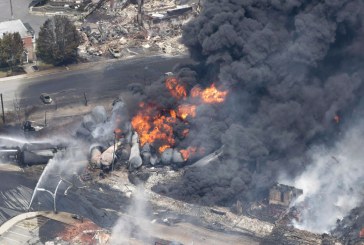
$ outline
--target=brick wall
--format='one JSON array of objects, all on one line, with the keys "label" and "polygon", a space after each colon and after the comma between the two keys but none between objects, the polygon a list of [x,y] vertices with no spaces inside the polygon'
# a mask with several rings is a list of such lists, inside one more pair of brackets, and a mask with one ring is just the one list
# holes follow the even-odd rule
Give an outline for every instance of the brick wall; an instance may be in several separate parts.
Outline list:
[{"label": "brick wall", "polygon": [[23,40],[25,50],[28,52],[28,58],[29,62],[34,60],[35,57],[34,52],[34,47],[33,40],[31,36],[27,37],[25,37],[21,40]]}]

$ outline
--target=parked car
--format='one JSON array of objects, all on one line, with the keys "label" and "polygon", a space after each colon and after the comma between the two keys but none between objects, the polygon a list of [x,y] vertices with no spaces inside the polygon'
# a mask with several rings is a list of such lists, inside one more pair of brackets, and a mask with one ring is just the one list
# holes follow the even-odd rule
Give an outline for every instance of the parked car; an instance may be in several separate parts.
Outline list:
[{"label": "parked car", "polygon": [[44,104],[51,104],[52,102],[52,98],[46,93],[42,93],[40,96],[40,98]]}]

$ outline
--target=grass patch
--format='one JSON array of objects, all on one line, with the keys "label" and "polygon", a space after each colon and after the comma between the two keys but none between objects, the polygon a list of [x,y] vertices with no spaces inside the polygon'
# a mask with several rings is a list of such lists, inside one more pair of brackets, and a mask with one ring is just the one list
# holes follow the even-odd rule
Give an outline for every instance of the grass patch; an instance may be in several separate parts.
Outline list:
[{"label": "grass patch", "polygon": [[41,61],[39,61],[38,60],[37,65],[40,71],[43,71],[51,69],[55,67],[54,65],[45,63]]},{"label": "grass patch", "polygon": [[0,70],[0,78],[7,77],[7,72],[5,71]]},{"label": "grass patch", "polygon": [[0,67],[0,78],[12,76],[24,74],[26,73],[22,67],[14,67],[12,72],[10,69],[11,68],[6,67],[2,67],[1,69]]}]

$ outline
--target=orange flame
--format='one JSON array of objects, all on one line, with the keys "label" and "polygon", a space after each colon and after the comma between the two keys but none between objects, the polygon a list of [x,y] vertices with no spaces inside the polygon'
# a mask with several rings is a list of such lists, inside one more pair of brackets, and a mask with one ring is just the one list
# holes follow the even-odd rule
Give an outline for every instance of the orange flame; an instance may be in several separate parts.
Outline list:
[{"label": "orange flame", "polygon": [[187,93],[186,94],[186,89],[180,84],[178,82],[177,78],[173,77],[168,77],[166,80],[166,86],[174,98],[181,99],[186,97]]},{"label": "orange flame", "polygon": [[178,107],[178,114],[182,119],[186,119],[188,116],[195,117],[196,115],[196,105],[183,104]]},{"label": "orange flame", "polygon": [[[196,109],[199,103],[222,103],[225,99],[229,91],[219,91],[213,83],[211,86],[205,89],[201,89],[200,87],[194,87],[190,92],[190,96],[193,98],[197,98],[196,104],[183,104],[178,107],[177,110],[169,110],[169,116],[165,116],[166,110],[162,110],[163,112],[156,115],[154,108],[141,102],[140,105],[141,110],[139,112],[132,120],[132,125],[135,131],[139,134],[139,138],[141,146],[145,145],[147,143],[157,143],[159,152],[161,153],[167,149],[175,146],[175,140],[173,126],[178,120],[183,120],[187,124],[186,118],[196,116]],[[165,84],[171,95],[179,100],[186,98],[187,94],[185,87],[174,77],[168,77]],[[191,155],[191,154],[202,153],[202,148],[198,150],[196,147],[188,147],[186,150],[179,150],[186,161]],[[182,132],[181,136],[186,137],[189,133],[189,129],[185,128]]]},{"label": "orange flame", "polygon": [[158,148],[159,152],[161,153],[165,151],[166,149],[170,148],[170,145],[162,145],[162,146]]},{"label": "orange flame", "polygon": [[192,88],[190,92],[190,96],[194,98],[195,97],[200,97],[202,90],[199,86],[196,86]]},{"label": "orange flame", "polygon": [[123,137],[122,133],[123,135],[123,131],[119,128],[117,128],[114,130],[115,138],[118,139],[119,139]]},{"label": "orange flame", "polygon": [[170,114],[172,118],[176,118],[177,115],[175,111],[174,110],[170,110]]},{"label": "orange flame", "polygon": [[197,149],[198,151],[197,147],[187,147],[189,148],[180,150],[180,152],[184,160],[187,161],[190,157],[193,154],[197,153]]},{"label": "orange flame", "polygon": [[219,91],[215,86],[215,84],[212,84],[211,86],[203,90],[201,88],[197,87],[193,88],[191,91],[191,97],[199,97],[205,103],[210,103],[208,104],[217,103],[223,103],[228,93],[228,91]]},{"label": "orange flame", "polygon": [[141,146],[145,145],[147,143],[152,143],[156,141],[160,142],[162,145],[159,149],[160,152],[162,152],[166,149],[172,147],[175,143],[172,124],[176,122],[176,118],[172,116],[170,117],[159,115],[153,117],[149,116],[151,113],[151,109],[147,107],[141,110],[132,120],[132,125],[138,134]]}]

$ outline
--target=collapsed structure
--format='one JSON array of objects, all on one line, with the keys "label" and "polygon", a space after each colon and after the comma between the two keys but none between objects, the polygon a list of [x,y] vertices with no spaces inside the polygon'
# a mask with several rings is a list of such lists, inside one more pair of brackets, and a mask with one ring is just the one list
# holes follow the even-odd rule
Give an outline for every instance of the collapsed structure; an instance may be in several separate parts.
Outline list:
[{"label": "collapsed structure", "polygon": [[178,5],[173,1],[168,0],[162,1],[153,1],[147,1],[141,6],[131,4],[130,1],[122,1],[117,4],[108,3],[104,3],[102,8],[97,8],[91,15],[87,17],[87,22],[79,23],[84,42],[79,48],[79,54],[84,57],[89,58],[97,56],[115,57],[116,58],[128,56],[151,54],[169,54],[173,55],[184,54],[186,51],[185,47],[179,42],[182,32],[182,26],[193,16],[197,13],[197,4],[185,5]]},{"label": "collapsed structure", "polygon": [[270,188],[269,193],[269,204],[275,204],[279,205],[288,206],[296,199],[301,195],[303,194],[303,190],[290,186],[282,184],[277,183]]}]

